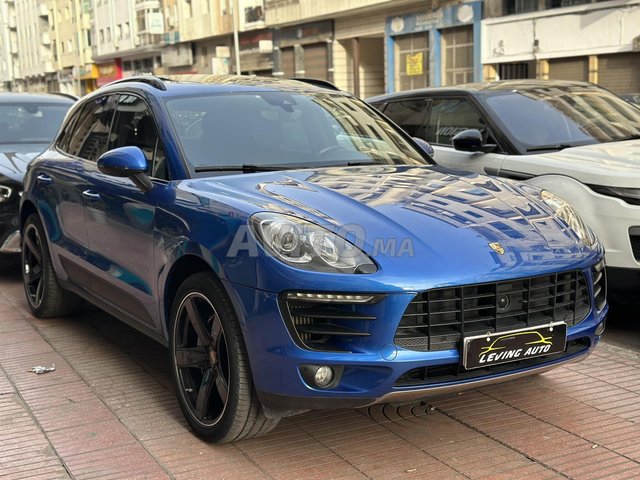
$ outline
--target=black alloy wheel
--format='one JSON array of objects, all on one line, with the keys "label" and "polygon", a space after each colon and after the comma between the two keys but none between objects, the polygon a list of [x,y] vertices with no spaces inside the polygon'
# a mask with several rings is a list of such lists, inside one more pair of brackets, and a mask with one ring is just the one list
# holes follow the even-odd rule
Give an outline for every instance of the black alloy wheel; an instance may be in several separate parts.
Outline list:
[{"label": "black alloy wheel", "polygon": [[170,343],[171,366],[181,408],[193,431],[205,440],[217,443],[225,443],[266,433],[276,426],[279,419],[266,416],[255,391],[243,336],[235,311],[223,286],[211,272],[201,272],[188,277],[177,291],[171,314]]},{"label": "black alloy wheel", "polygon": [[82,304],[82,300],[74,294],[62,288],[59,283],[52,264],[46,236],[40,217],[36,214],[32,214],[27,219],[22,230],[22,272],[24,288],[28,304],[33,314],[38,318],[59,317],[73,312]]}]

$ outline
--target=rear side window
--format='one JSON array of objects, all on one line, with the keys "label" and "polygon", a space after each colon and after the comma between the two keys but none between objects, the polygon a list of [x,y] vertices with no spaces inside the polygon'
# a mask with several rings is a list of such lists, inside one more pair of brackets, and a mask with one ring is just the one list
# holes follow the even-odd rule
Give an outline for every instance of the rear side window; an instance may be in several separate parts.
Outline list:
[{"label": "rear side window", "polygon": [[92,161],[97,161],[98,157],[106,150],[109,132],[113,116],[114,96],[104,96],[88,102],[83,106],[73,127],[66,152],[71,155]]},{"label": "rear side window", "polygon": [[451,98],[434,100],[429,120],[426,140],[433,144],[446,145],[452,145],[452,138],[458,133],[464,130],[471,129],[478,129],[483,135],[485,142],[487,141],[487,126],[481,114],[478,110],[468,99],[462,98]]},{"label": "rear side window", "polygon": [[388,103],[383,113],[406,131],[410,136],[426,139],[426,127],[425,123],[427,111],[430,101],[423,98],[421,99],[415,99],[399,101]]}]

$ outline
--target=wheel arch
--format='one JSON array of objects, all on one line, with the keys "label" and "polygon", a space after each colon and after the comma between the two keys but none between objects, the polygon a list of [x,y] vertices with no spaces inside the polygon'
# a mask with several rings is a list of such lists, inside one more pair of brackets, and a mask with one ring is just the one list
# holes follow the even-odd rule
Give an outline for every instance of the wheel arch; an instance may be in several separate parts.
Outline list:
[{"label": "wheel arch", "polygon": [[196,273],[203,272],[209,272],[218,278],[218,276],[210,264],[201,257],[194,254],[185,254],[177,259],[172,265],[166,277],[163,292],[163,308],[165,328],[168,334],[170,326],[171,309],[179,286],[190,276]]},{"label": "wheel arch", "polygon": [[20,232],[22,233],[25,223],[28,217],[32,214],[38,214],[37,210],[34,204],[29,200],[25,200],[21,206],[20,210],[19,217]]}]

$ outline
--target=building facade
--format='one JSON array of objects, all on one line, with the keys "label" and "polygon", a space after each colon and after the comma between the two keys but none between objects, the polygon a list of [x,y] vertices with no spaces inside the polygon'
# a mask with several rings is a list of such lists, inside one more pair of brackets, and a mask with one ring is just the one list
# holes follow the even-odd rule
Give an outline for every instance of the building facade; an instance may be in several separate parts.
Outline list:
[{"label": "building facade", "polygon": [[640,0],[615,0],[603,1],[581,0],[487,0],[485,7],[485,18],[482,22],[482,61],[484,65],[484,76],[486,80],[521,78],[558,79],[584,81],[596,83],[617,93],[629,93],[640,92]]},{"label": "building facade", "polygon": [[7,0],[0,0],[0,90],[12,90],[14,88],[15,79],[21,77],[18,55],[18,46],[17,21],[15,11],[15,2]]}]

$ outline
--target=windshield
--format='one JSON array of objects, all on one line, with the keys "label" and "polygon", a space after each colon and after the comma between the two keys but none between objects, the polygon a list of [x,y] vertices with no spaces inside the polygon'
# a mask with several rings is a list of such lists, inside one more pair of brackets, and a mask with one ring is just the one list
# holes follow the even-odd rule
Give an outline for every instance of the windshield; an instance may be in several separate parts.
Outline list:
[{"label": "windshield", "polygon": [[622,99],[602,89],[594,87],[543,87],[523,90],[516,89],[497,94],[493,93],[484,99],[487,108],[494,113],[493,117],[509,137],[520,152],[550,150],[582,145],[617,141],[640,135],[640,111]]},{"label": "windshield", "polygon": [[17,144],[22,143],[49,144],[55,136],[71,104],[49,104],[29,103],[25,102],[21,104],[0,104],[0,144]]},{"label": "windshield", "polygon": [[211,169],[242,166],[296,168],[323,166],[341,166],[353,164],[400,164],[421,165],[428,164],[423,156],[380,116],[362,102],[340,94],[323,93],[317,94],[302,94],[282,92],[253,92],[249,93],[227,93],[202,96],[177,97],[167,100],[167,107],[183,148],[187,160],[196,171]]}]

